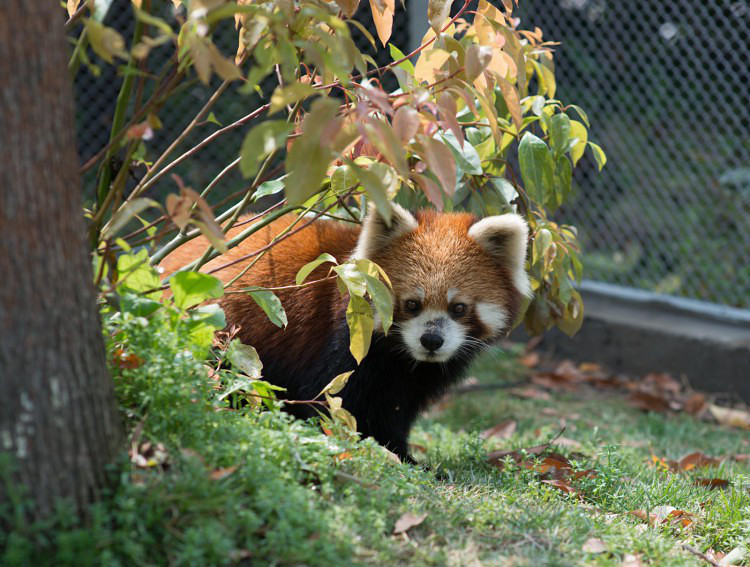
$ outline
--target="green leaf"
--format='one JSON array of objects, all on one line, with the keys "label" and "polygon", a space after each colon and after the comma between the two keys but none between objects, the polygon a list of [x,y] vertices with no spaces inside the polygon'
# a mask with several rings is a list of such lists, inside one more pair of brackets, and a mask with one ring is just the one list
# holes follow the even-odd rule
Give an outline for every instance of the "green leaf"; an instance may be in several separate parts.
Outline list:
[{"label": "green leaf", "polygon": [[550,137],[551,146],[557,156],[564,153],[568,143],[571,127],[571,122],[568,116],[563,113],[559,113],[552,116],[549,121]]},{"label": "green leaf", "polygon": [[557,206],[561,205],[571,192],[572,184],[572,166],[569,159],[565,155],[561,155],[556,162],[554,177],[554,185],[555,197],[554,204]]},{"label": "green leaf", "polygon": [[137,198],[127,202],[124,206],[120,207],[107,224],[102,231],[101,237],[105,240],[110,238],[116,234],[127,225],[130,220],[144,210],[150,207],[161,208],[158,202],[148,198]]},{"label": "green leaf", "polygon": [[208,299],[219,298],[224,295],[223,283],[217,278],[210,275],[197,272],[186,271],[176,273],[169,279],[169,285],[172,291],[175,305],[179,308],[184,310],[196,305]]},{"label": "green leaf", "polygon": [[274,180],[266,181],[259,186],[253,195],[252,199],[253,203],[263,197],[279,193],[284,189],[285,186],[284,177]]},{"label": "green leaf", "polygon": [[573,120],[571,121],[570,136],[571,142],[574,138],[576,141],[573,145],[570,153],[574,166],[576,165],[583,155],[585,150],[588,139],[588,132],[585,126],[580,122]]},{"label": "green leaf", "polygon": [[331,189],[337,194],[342,193],[356,186],[359,180],[353,168],[348,165],[343,165],[336,168],[331,176]]},{"label": "green leaf", "polygon": [[132,293],[122,293],[120,300],[120,309],[124,312],[130,313],[137,317],[146,317],[154,312],[162,306],[160,302]]},{"label": "green leaf", "polygon": [[568,107],[574,109],[578,114],[585,124],[587,128],[590,128],[590,124],[589,119],[585,111],[577,105],[571,104],[572,105],[568,105]]},{"label": "green leaf", "polygon": [[[139,294],[143,292],[161,287],[161,281],[157,272],[153,267],[149,265],[149,258],[147,250],[144,248],[134,254],[124,254],[119,256],[117,260],[117,269],[118,277],[117,284],[121,291],[127,290]],[[147,296],[152,299],[158,299],[162,296],[162,291],[156,291]]]},{"label": "green leaf", "polygon": [[296,286],[302,284],[306,278],[310,275],[311,272],[324,263],[329,262],[334,264],[338,264],[337,260],[334,257],[327,253],[323,253],[315,260],[303,266],[298,272],[295,279]]},{"label": "green leaf", "polygon": [[272,153],[284,147],[288,136],[295,126],[284,120],[271,120],[262,122],[253,127],[245,137],[242,144],[239,164],[242,175],[247,178],[255,175],[264,159]]},{"label": "green leaf", "polygon": [[369,350],[374,324],[372,309],[368,301],[361,297],[351,294],[346,313],[346,318],[349,329],[350,337],[350,352],[359,365]]},{"label": "green leaf", "polygon": [[553,243],[552,235],[548,229],[543,228],[538,230],[534,238],[533,247],[533,252],[534,252],[532,264],[535,264],[544,258],[547,251]]},{"label": "green leaf", "polygon": [[292,104],[307,97],[320,94],[320,92],[307,83],[293,82],[292,84],[282,87],[277,87],[271,97],[268,114],[272,115],[283,108],[287,105]]},{"label": "green leaf", "polygon": [[280,300],[272,291],[261,288],[251,288],[245,290],[256,303],[266,314],[271,322],[278,327],[286,327],[288,324],[287,316]]},{"label": "green leaf", "polygon": [[592,149],[593,153],[600,172],[605,165],[607,161],[606,155],[600,146],[592,142],[588,142],[589,147]]},{"label": "green leaf", "polygon": [[261,378],[263,365],[255,348],[249,345],[245,345],[235,338],[230,343],[226,351],[226,357],[234,368],[241,371],[251,378],[256,379]]},{"label": "green leaf", "polygon": [[367,290],[367,283],[365,279],[365,275],[361,272],[356,264],[347,262],[347,263],[337,266],[333,268],[345,285],[350,294],[362,297],[364,296]]},{"label": "green leaf", "polygon": [[393,321],[393,306],[392,297],[386,285],[378,279],[370,275],[364,275],[368,293],[382,321],[383,331],[386,335]]},{"label": "green leaf", "polygon": [[481,159],[477,151],[469,142],[465,140],[462,148],[452,131],[446,131],[441,134],[443,140],[452,152],[458,166],[466,173],[473,175],[482,175],[483,171],[481,165]]},{"label": "green leaf", "polygon": [[390,225],[392,210],[388,193],[389,191],[389,184],[397,183],[398,179],[393,170],[385,164],[377,163],[372,163],[369,169],[365,169],[353,164],[358,176],[368,195],[376,205],[379,213],[389,227]]},{"label": "green leaf", "polygon": [[205,118],[205,122],[211,123],[215,124],[219,126],[223,126],[218,120],[215,115],[213,111],[209,113],[209,115]]},{"label": "green leaf", "polygon": [[191,320],[200,321],[211,326],[215,329],[222,329],[226,327],[226,318],[223,310],[218,304],[211,304],[201,306],[189,312]]},{"label": "green leaf", "polygon": [[331,123],[337,113],[339,104],[337,100],[327,98],[319,99],[314,102],[304,120],[302,135],[295,140],[287,154],[285,166],[289,176],[285,189],[288,202],[292,205],[303,203],[311,196],[318,192],[334,154],[328,146],[333,141],[323,136],[325,128]]},{"label": "green leaf", "polygon": [[[401,50],[391,43],[389,43],[389,48],[391,57],[393,61],[396,61],[404,58],[405,54]],[[414,76],[415,68],[413,64],[409,59],[406,59],[394,67],[400,68],[405,70],[409,75]]]},{"label": "green leaf", "polygon": [[551,194],[554,181],[554,164],[552,155],[547,146],[541,139],[527,131],[519,145],[518,156],[522,177],[528,194],[536,202],[542,204],[546,202]]}]

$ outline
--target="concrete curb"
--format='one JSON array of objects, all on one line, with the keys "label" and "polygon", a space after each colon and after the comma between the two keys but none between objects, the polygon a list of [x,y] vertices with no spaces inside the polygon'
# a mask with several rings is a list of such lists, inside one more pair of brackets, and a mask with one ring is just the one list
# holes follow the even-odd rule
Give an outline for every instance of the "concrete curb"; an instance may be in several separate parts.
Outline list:
[{"label": "concrete curb", "polygon": [[738,309],[595,282],[584,282],[581,286],[586,315],[583,327],[575,337],[571,338],[556,330],[545,334],[541,347],[552,350],[555,356],[581,361],[600,362],[616,372],[639,374],[662,371],[685,377],[694,388],[711,392],[722,392],[735,394],[750,403],[750,311]]}]

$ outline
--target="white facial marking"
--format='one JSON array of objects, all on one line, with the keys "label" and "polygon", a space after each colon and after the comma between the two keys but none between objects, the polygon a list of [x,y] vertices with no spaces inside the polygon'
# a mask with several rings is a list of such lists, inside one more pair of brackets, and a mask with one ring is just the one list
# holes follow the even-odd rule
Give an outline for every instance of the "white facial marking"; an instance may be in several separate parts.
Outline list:
[{"label": "white facial marking", "polygon": [[453,301],[453,300],[459,292],[459,290],[455,288],[452,288],[448,290],[447,295],[447,299],[449,303]]},{"label": "white facial marking", "polygon": [[504,329],[508,323],[509,316],[507,311],[502,307],[498,305],[486,302],[478,302],[476,305],[476,311],[477,315],[484,325],[488,327],[493,333],[497,333]]},{"label": "white facial marking", "polygon": [[[451,319],[446,311],[433,309],[427,309],[415,317],[401,324],[401,336],[412,357],[419,361],[444,362],[453,357],[466,339],[466,333],[462,325]],[[433,354],[421,344],[421,337],[427,333],[436,334],[443,338],[443,343]]]}]

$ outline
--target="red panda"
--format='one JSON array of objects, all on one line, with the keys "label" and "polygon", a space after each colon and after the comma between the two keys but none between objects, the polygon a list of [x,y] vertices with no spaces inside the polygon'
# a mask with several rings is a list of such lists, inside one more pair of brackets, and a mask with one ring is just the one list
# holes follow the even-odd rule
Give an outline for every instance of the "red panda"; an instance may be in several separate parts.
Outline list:
[{"label": "red panda", "polygon": [[[519,215],[508,214],[480,219],[470,214],[421,211],[414,215],[394,204],[390,227],[372,206],[361,228],[332,221],[318,221],[274,246],[231,287],[237,290],[250,286],[273,287],[292,286],[276,292],[286,311],[289,323],[286,329],[275,327],[248,294],[227,294],[220,300],[229,326],[239,325],[238,339],[256,348],[264,365],[264,379],[286,389],[281,398],[300,400],[313,399],[335,375],[354,369],[341,395],[344,407],[356,418],[361,435],[371,436],[406,461],[413,462],[407,449],[410,427],[423,409],[462,377],[473,358],[483,347],[507,333],[531,288],[524,266],[528,235],[527,225]],[[394,323],[386,337],[377,327],[369,352],[358,367],[349,350],[349,335],[345,315],[348,298],[341,296],[333,278],[298,289],[293,286],[297,271],[326,251],[340,262],[350,258],[368,258],[384,268],[393,285]],[[285,217],[265,227],[235,248],[204,266],[206,271],[263,247],[295,217]],[[199,256],[206,249],[206,240],[195,239],[172,254],[161,264],[169,273]],[[239,274],[250,260],[243,261],[214,273],[225,283]],[[304,405],[287,406],[298,417],[311,417],[315,411]],[[325,279],[328,267],[318,267],[307,280]]]}]

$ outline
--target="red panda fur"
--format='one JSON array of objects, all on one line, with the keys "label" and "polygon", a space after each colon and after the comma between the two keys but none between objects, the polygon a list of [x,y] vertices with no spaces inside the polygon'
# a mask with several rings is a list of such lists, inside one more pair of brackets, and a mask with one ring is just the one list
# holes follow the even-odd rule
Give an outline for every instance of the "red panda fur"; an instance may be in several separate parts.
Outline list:
[{"label": "red panda fur", "polygon": [[[482,344],[496,339],[507,331],[518,313],[529,284],[523,272],[527,234],[525,223],[516,214],[489,218],[512,221],[512,229],[486,229],[484,222],[469,214],[440,214],[424,210],[414,216],[395,206],[391,227],[371,208],[363,227],[326,220],[313,223],[275,245],[227,291],[238,290],[250,286],[290,288],[275,291],[288,315],[288,328],[282,329],[274,325],[248,294],[228,293],[220,301],[229,326],[239,326],[238,339],[256,348],[264,365],[264,379],[287,389],[281,396],[290,399],[313,399],[334,376],[349,370],[355,370],[342,394],[343,406],[355,416],[361,433],[376,440],[409,461],[407,438],[413,421],[423,409],[459,379]],[[320,266],[306,280],[324,280],[306,287],[293,287],[298,270],[325,252],[341,261],[365,255],[383,268],[392,281],[394,292],[394,326],[386,337],[377,328],[369,353],[358,367],[350,353],[345,313],[348,297],[342,297],[333,279],[326,279],[330,265]],[[459,294],[466,309],[456,319],[467,337],[455,357],[441,363],[415,360],[399,336],[399,325],[406,325],[415,315],[409,312],[404,299],[419,290],[420,313],[443,313],[450,309],[452,295]],[[264,247],[297,217],[286,216],[259,230],[236,247],[205,265],[202,270],[208,273]],[[200,237],[179,248],[161,263],[167,275],[202,255],[209,243]],[[226,283],[241,273],[254,258],[248,258],[212,273]],[[314,414],[313,410],[296,404],[290,411],[303,418]],[[491,324],[482,319],[479,302],[496,307],[488,311]],[[248,227],[233,227],[230,238]]]}]

